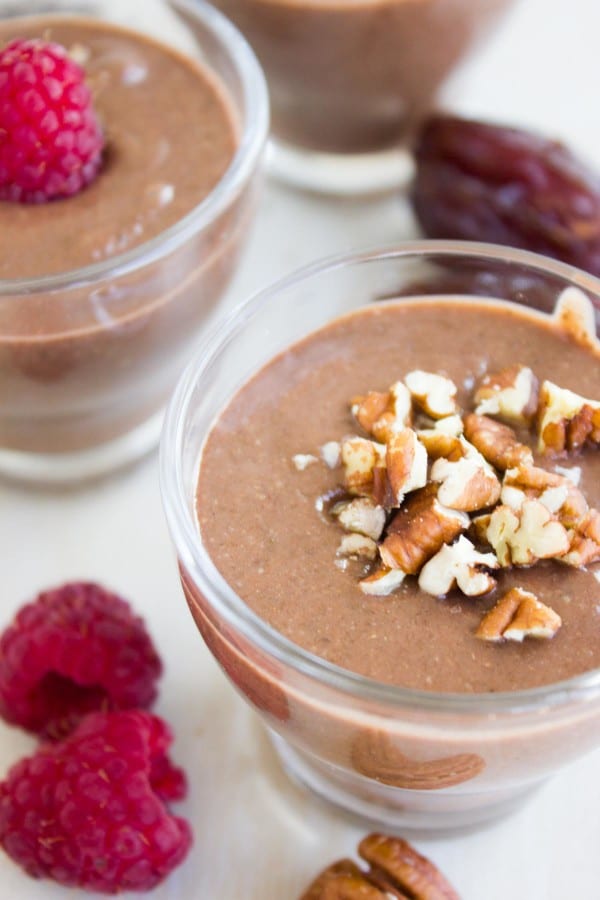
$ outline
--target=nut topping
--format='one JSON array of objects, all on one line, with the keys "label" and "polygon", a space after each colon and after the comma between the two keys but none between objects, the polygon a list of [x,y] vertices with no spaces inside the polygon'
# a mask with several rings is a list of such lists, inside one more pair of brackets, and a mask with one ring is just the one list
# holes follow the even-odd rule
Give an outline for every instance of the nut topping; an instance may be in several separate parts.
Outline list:
[{"label": "nut topping", "polygon": [[474,445],[489,463],[501,470],[516,467],[522,464],[533,465],[533,455],[530,448],[519,442],[513,429],[488,417],[471,413],[466,416],[464,422],[466,439]]},{"label": "nut topping", "polygon": [[320,456],[324,463],[331,469],[337,468],[341,463],[341,446],[339,442],[335,441],[329,441],[320,448]]},{"label": "nut topping", "polygon": [[469,519],[466,514],[446,508],[438,500],[433,485],[413,493],[404,506],[394,517],[388,527],[388,534],[378,550],[385,566],[391,569],[400,569],[407,574],[416,574],[427,560],[433,556],[444,544],[452,541],[469,526]]},{"label": "nut topping", "polygon": [[443,597],[456,586],[467,596],[480,596],[492,590],[496,585],[496,581],[485,569],[499,569],[498,560],[493,553],[480,554],[471,542],[462,534],[454,544],[443,546],[440,551],[425,564],[420,573],[418,583],[422,590],[434,596]]},{"label": "nut topping", "polygon": [[570,544],[569,552],[559,558],[560,561],[569,565],[581,568],[600,560],[600,512],[592,508],[569,534]]},{"label": "nut topping", "polygon": [[374,539],[358,533],[352,533],[344,536],[341,541],[337,551],[338,557],[346,557],[374,561],[377,556],[377,545]]},{"label": "nut topping", "polygon": [[311,454],[297,454],[292,457],[293,464],[298,471],[303,471],[313,464],[318,462],[317,457]]},{"label": "nut topping", "polygon": [[503,419],[520,424],[529,424],[537,411],[538,399],[538,381],[531,369],[520,365],[516,365],[494,374],[487,374],[483,379],[474,396],[474,400],[477,405],[474,413],[480,415],[498,416]]},{"label": "nut topping", "polygon": [[372,574],[364,578],[359,582],[359,586],[362,592],[371,596],[387,596],[394,592],[402,583],[405,577],[405,573],[399,568],[390,569],[383,567]]},{"label": "nut topping", "polygon": [[438,494],[439,501],[447,507],[467,512],[480,510],[494,505],[500,497],[501,485],[494,471],[481,454],[473,446],[463,439],[460,439],[463,456],[455,461],[440,458],[434,462],[431,472],[432,481],[441,483]]},{"label": "nut topping", "polygon": [[343,440],[341,448],[341,456],[344,469],[346,487],[351,494],[370,496],[373,489],[374,471],[376,467],[381,467],[385,465],[385,446],[360,437],[354,437]]},{"label": "nut topping", "polygon": [[457,387],[451,380],[441,375],[420,370],[414,370],[406,375],[405,384],[417,405],[433,419],[441,419],[456,414],[456,399]]},{"label": "nut topping", "polygon": [[591,347],[597,346],[595,312],[593,304],[587,295],[578,288],[572,286],[565,289],[559,296],[554,312],[554,318],[559,328],[565,333],[571,336],[577,343]]},{"label": "nut topping", "polygon": [[497,642],[504,639],[522,642],[525,637],[551,639],[562,625],[561,617],[552,609],[539,601],[535,595],[520,588],[513,588],[501,598],[498,602],[483,618],[476,632],[476,636],[482,640]]},{"label": "nut topping", "polygon": [[504,505],[497,507],[491,514],[486,534],[489,542],[495,551],[501,566],[506,567],[512,565],[529,566],[541,559],[560,557],[568,551],[570,544],[569,538],[566,530],[542,503],[536,500],[525,500],[518,511]]},{"label": "nut topping", "polygon": [[427,481],[428,455],[427,451],[412,429],[408,428],[391,436],[387,442],[386,463],[388,476],[394,496],[393,506],[400,507],[406,494],[426,485]]},{"label": "nut topping", "polygon": [[561,388],[550,381],[544,381],[540,391],[538,419],[538,451],[548,454],[559,454],[578,451],[588,442],[596,446],[600,446],[600,403],[585,398],[569,390]]},{"label": "nut topping", "polygon": [[566,477],[535,466],[521,466],[516,468],[507,470],[504,476],[501,497],[501,502],[515,509],[520,509],[525,499],[538,499],[551,513],[556,513],[561,524],[567,529],[575,527],[588,511],[588,504],[582,492]]},{"label": "nut topping", "polygon": [[370,392],[365,396],[353,398],[352,407],[352,412],[356,420],[366,432],[370,434],[378,441],[386,442],[392,434],[402,430],[411,424],[412,414],[412,405],[410,393],[405,385],[401,382],[395,382],[386,393]]},{"label": "nut topping", "polygon": [[375,541],[379,540],[384,529],[386,517],[384,509],[376,504],[369,498],[361,497],[346,503],[342,502],[332,509],[332,514],[337,517],[340,525],[348,532],[355,532],[368,537]]},{"label": "nut topping", "polygon": [[345,859],[333,864],[321,873],[299,900],[459,900],[458,895],[439,870],[402,838],[371,834],[363,839],[358,848],[359,854],[370,868],[363,870],[352,861]]}]

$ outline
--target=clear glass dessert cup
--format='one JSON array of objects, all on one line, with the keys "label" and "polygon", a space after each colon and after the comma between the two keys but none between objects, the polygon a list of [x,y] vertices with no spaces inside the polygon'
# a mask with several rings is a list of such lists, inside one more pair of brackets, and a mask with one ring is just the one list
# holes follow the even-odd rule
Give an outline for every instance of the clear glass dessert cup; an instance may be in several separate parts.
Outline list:
[{"label": "clear glass dessert cup", "polygon": [[195,494],[202,446],[216,417],[239,387],[275,354],[337,316],[374,301],[401,297],[475,295],[502,299],[550,313],[562,290],[577,285],[593,302],[600,332],[600,279],[531,253],[481,244],[422,242],[325,261],[289,276],[238,307],[205,342],[181,380],[167,412],[161,448],[161,472],[163,500],[187,602],[205,642],[233,684],[257,712],[269,730],[284,767],[294,779],[340,807],[386,827],[447,830],[476,825],[511,811],[550,775],[600,744],[600,669],[540,688],[493,694],[437,694],[383,684],[335,666],[303,650],[260,619],[224,580],[205,549],[195,515]]},{"label": "clear glass dessert cup", "polygon": [[269,161],[272,175],[301,188],[331,193],[350,194],[387,191],[406,181],[411,159],[404,146],[417,122],[435,106],[452,73],[481,43],[514,0],[310,0],[215,0],[215,4],[239,27],[254,48],[266,74],[269,87],[273,122]]},{"label": "clear glass dessert cup", "polygon": [[169,4],[148,4],[141,22],[137,0],[114,2],[47,2],[23,5],[0,0],[0,18],[30,14],[93,17],[147,32],[200,60],[219,80],[228,95],[238,126],[238,148],[223,177],[199,206],[156,237],[124,253],[78,270],[31,280],[0,280],[0,476],[40,483],[65,483],[97,476],[136,460],[158,444],[166,402],[199,335],[219,302],[238,263],[255,210],[269,119],[266,85],[255,56],[242,36],[220,13],[201,0],[174,0]]}]

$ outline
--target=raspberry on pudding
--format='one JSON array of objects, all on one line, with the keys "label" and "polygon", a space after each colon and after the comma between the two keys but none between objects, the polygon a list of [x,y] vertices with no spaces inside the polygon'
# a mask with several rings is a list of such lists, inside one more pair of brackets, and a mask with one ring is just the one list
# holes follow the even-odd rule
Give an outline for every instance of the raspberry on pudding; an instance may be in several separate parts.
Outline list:
[{"label": "raspberry on pudding", "polygon": [[146,35],[97,19],[60,15],[2,20],[0,24],[0,45],[5,47],[0,68],[0,120],[6,123],[0,141],[0,226],[8,237],[0,252],[0,470],[24,478],[68,480],[105,470],[143,454],[156,442],[163,406],[191,346],[223,293],[235,267],[253,215],[257,169],[266,130],[266,98],[258,67],[237,45],[217,17],[200,11],[188,16],[189,30],[182,35],[184,51]]}]

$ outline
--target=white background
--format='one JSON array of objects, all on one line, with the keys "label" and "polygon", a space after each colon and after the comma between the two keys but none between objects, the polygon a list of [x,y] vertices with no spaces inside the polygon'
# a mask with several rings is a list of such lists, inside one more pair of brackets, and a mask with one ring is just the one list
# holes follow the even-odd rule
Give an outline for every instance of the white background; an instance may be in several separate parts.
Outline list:
[{"label": "white background", "polygon": [[[41,589],[72,579],[96,579],[125,595],[144,613],[167,666],[157,710],[172,723],[178,736],[174,754],[190,774],[191,798],[177,808],[192,821],[197,842],[186,864],[151,896],[164,900],[294,900],[318,869],[338,856],[350,854],[364,830],[290,785],[282,774],[258,722],[226,682],[195,631],[182,596],[160,502],[155,455],[134,469],[83,490],[50,494],[0,485],[1,623],[8,622],[14,610]],[[463,74],[459,110],[537,127],[566,139],[600,167],[600,8],[595,0],[523,0],[484,54]],[[418,841],[418,847],[436,861],[466,900],[562,900],[569,897],[594,900],[600,896],[600,755],[596,753],[559,774],[518,814],[478,833],[446,840]],[[281,274],[324,253],[409,238],[417,233],[402,197],[366,202],[337,201],[303,197],[270,184],[266,192],[251,245],[229,301],[237,300]],[[27,879],[9,860],[0,856],[0,898],[42,900],[84,895]],[[0,773],[33,747],[32,738],[0,724]]]}]

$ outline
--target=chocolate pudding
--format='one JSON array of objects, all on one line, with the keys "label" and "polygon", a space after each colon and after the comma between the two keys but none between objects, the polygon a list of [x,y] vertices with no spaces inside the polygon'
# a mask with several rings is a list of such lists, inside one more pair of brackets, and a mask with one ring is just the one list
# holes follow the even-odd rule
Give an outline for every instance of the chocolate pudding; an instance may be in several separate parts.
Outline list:
[{"label": "chocolate pudding", "polygon": [[[593,340],[578,342],[555,319],[503,302],[456,298],[393,302],[372,306],[332,322],[275,358],[238,392],[213,427],[203,450],[197,496],[198,524],[208,552],[232,589],[265,621],[302,648],[338,666],[385,683],[428,691],[461,693],[511,691],[557,682],[600,666],[599,609],[600,587],[594,565],[577,567],[546,558],[534,565],[509,565],[494,573],[498,585],[477,598],[452,589],[440,599],[422,591],[415,577],[408,577],[389,597],[363,594],[350,566],[339,566],[340,527],[314,505],[323,495],[335,497],[343,478],[340,468],[312,459],[324,445],[361,432],[350,411],[350,399],[371,391],[384,391],[414,369],[442,373],[458,387],[456,402],[465,412],[473,409],[473,388],[487,375],[520,364],[531,368],[541,383],[547,380],[596,401],[600,398],[600,352]],[[488,642],[475,635],[483,616],[512,588],[523,588],[561,617],[562,625],[552,639]],[[535,465],[576,481],[591,508],[600,506],[600,452],[588,446],[577,454],[535,455]],[[521,428],[518,438],[535,448],[535,439]]]},{"label": "chocolate pudding", "polygon": [[[244,122],[219,75],[197,60],[147,36],[96,19],[51,16],[8,20],[0,24],[1,45],[17,37],[38,37],[65,45],[84,69],[106,137],[103,166],[97,179],[77,196],[41,205],[0,204],[0,222],[5,236],[0,253],[0,278],[5,279],[0,304],[0,447],[35,453],[58,453],[88,448],[111,441],[144,424],[162,409],[191,345],[232,274],[253,206],[253,175],[233,191],[204,223],[186,219],[223,179],[235,156]],[[107,269],[77,278],[77,270],[103,262]],[[169,233],[170,228],[186,221],[183,237]],[[138,249],[140,258],[125,262],[120,255]],[[39,279],[34,285],[6,284],[15,279]],[[158,243],[167,231],[170,243]]]},{"label": "chocolate pudding", "polygon": [[432,108],[443,82],[470,49],[487,32],[511,0],[371,0],[216,0],[216,4],[243,31],[258,55],[267,76],[270,91],[274,135],[286,142],[310,149],[338,153],[360,153],[387,148],[406,138],[413,125]]}]

